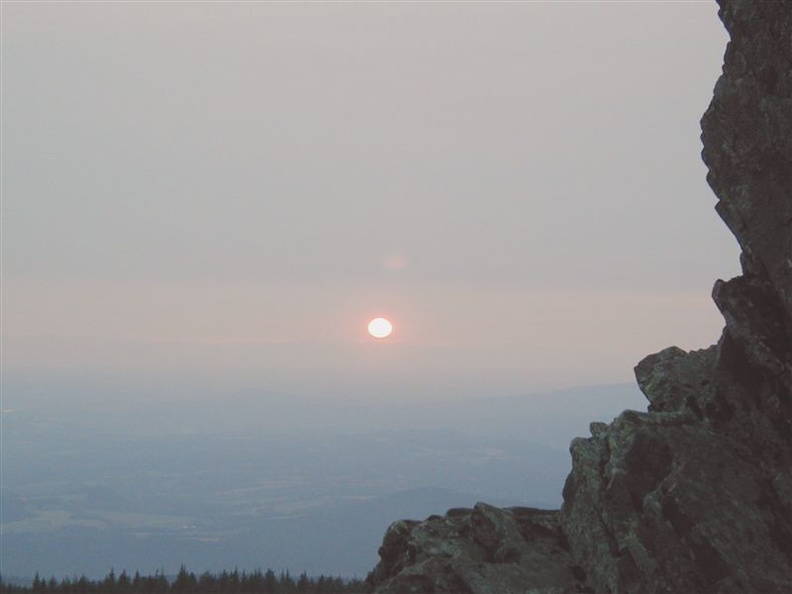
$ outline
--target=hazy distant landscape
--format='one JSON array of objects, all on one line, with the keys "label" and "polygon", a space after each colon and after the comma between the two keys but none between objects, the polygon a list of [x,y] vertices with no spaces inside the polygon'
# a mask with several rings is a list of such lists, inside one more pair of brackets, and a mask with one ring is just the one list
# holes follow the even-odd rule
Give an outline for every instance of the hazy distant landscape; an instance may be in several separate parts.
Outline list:
[{"label": "hazy distant landscape", "polygon": [[[712,278],[734,276],[739,245],[713,214],[697,126],[721,66],[725,37],[715,3],[249,2],[2,2],[2,263],[0,571],[4,579],[58,576],[104,577],[111,568],[144,574],[267,569],[362,578],[373,567],[387,525],[400,518],[421,518],[478,501],[557,508],[570,463],[568,442],[626,408],[646,409],[630,372],[640,359],[673,343],[686,350],[707,346],[724,321],[711,302]],[[393,335],[379,340],[366,332],[368,322],[380,316],[393,322]]]},{"label": "hazy distant landscape", "polygon": [[645,408],[636,386],[624,384],[526,396],[447,402],[370,403],[316,400],[263,393],[236,394],[233,409],[208,399],[187,406],[173,399],[146,406],[69,406],[76,396],[65,394],[57,401],[28,398],[25,406],[8,397],[3,417],[3,576],[104,576],[110,569],[175,574],[182,562],[197,572],[265,568],[361,577],[377,563],[376,551],[387,524],[400,517],[421,518],[482,500],[501,505],[559,506],[562,483],[571,465],[566,447],[574,435],[586,435],[589,420],[609,420],[624,408]]}]

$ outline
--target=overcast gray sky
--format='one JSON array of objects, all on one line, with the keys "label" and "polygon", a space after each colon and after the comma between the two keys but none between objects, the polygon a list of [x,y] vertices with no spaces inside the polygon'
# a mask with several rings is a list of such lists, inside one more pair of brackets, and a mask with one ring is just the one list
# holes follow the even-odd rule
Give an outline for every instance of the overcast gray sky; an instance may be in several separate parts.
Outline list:
[{"label": "overcast gray sky", "polygon": [[[673,343],[690,350],[716,341],[723,323],[708,295],[714,279],[737,274],[737,245],[715,213],[700,157],[699,120],[709,102],[727,41],[714,2],[684,2],[405,2],[399,3],[81,2],[2,3],[4,370],[19,374],[67,373],[116,381],[201,381],[302,393],[384,398],[513,394],[541,389],[631,380],[636,361]],[[366,337],[364,324],[376,314],[391,318],[397,331],[384,342]]]}]

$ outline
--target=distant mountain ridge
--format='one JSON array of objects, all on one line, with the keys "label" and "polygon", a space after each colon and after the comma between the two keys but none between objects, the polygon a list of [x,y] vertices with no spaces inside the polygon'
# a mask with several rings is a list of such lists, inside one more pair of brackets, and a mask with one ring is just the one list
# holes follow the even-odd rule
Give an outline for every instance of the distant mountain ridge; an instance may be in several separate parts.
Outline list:
[{"label": "distant mountain ridge", "polygon": [[[178,403],[164,402],[156,408],[72,409],[65,394],[57,406],[18,407],[4,425],[3,536],[3,570],[20,576],[81,574],[98,579],[112,568],[151,573],[161,568],[174,574],[183,562],[196,572],[264,566],[346,576],[364,576],[376,559],[376,547],[393,516],[421,518],[438,509],[471,505],[481,498],[504,505],[558,506],[561,488],[570,467],[567,443],[585,423],[581,411],[601,411],[636,398],[634,385],[577,389],[543,395],[435,403],[324,403],[324,407],[305,404],[306,400],[279,395],[274,403],[258,393],[248,395],[248,405],[221,411],[222,402],[209,402],[187,409]],[[242,412],[248,424],[234,422]]]}]

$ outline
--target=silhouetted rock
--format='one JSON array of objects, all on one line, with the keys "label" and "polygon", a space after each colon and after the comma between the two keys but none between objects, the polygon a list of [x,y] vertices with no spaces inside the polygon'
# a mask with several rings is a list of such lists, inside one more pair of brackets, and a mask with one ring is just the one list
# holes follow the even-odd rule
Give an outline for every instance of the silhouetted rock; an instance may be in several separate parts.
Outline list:
[{"label": "silhouetted rock", "polygon": [[637,381],[650,403],[647,412],[625,411],[610,424],[591,423],[591,437],[574,439],[570,447],[574,466],[564,486],[562,510],[499,509],[480,503],[472,510],[456,510],[418,522],[398,521],[389,528],[380,554],[382,560],[368,578],[375,592],[534,593],[589,592],[599,594],[792,592],[792,1],[721,0],[720,15],[731,37],[712,102],[702,121],[703,157],[709,169],[708,180],[719,200],[717,210],[742,245],[742,276],[715,284],[712,295],[727,324],[717,345],[688,353],[674,346],[645,358],[635,368]]}]

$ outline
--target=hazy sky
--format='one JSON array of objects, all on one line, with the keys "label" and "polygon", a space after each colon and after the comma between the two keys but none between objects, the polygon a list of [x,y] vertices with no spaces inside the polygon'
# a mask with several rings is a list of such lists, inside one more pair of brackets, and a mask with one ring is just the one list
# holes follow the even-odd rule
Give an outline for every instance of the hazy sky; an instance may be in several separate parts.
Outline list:
[{"label": "hazy sky", "polygon": [[[2,3],[3,176],[3,369],[30,378],[59,373],[117,383],[146,381],[167,391],[180,382],[362,397],[497,395],[629,380],[636,361],[673,343],[690,350],[716,341],[723,323],[708,295],[715,279],[738,273],[736,243],[717,216],[700,157],[699,120],[709,102],[727,41],[714,2],[406,2],[398,3],[116,2]],[[391,318],[397,330],[386,342],[366,337],[365,323],[377,314]]]}]

